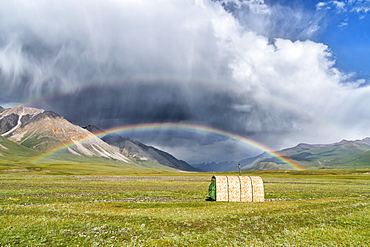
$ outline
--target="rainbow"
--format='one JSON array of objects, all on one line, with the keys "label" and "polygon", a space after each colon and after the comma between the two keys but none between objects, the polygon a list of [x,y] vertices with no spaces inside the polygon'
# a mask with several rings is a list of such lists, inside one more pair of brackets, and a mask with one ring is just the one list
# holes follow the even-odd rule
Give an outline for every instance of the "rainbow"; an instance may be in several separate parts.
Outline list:
[{"label": "rainbow", "polygon": [[[216,134],[237,140],[250,146],[258,149],[269,154],[271,156],[276,158],[289,166],[295,170],[303,170],[303,167],[291,160],[287,158],[265,146],[257,142],[233,133],[211,127],[200,125],[195,124],[179,123],[150,123],[144,124],[132,125],[117,127],[99,132],[94,135],[95,136],[101,137],[108,134],[126,132],[140,130],[174,130],[199,131],[209,133]],[[70,143],[65,143],[56,147],[50,150],[44,154],[36,158],[34,161],[35,162],[39,161],[59,151],[72,146],[75,142],[71,141]],[[76,141],[81,142],[93,138],[91,136],[84,138]]]}]

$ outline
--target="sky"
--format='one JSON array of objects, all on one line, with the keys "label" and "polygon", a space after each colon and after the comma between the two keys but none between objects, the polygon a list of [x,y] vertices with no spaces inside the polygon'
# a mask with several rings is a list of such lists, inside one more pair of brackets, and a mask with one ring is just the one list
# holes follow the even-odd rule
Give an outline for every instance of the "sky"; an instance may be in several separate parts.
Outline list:
[{"label": "sky", "polygon": [[[370,115],[367,110],[370,103],[370,39],[368,30],[370,26],[370,0],[317,1],[291,0],[111,0],[66,0],[60,1],[38,0],[1,0],[0,5],[0,105],[6,108],[21,104],[53,111],[82,126],[92,124],[105,129],[129,125],[166,122],[202,125],[229,132],[254,141],[274,150],[295,146],[299,143],[327,143],[369,137]],[[237,160],[258,154],[262,151],[230,137],[199,131],[170,131],[158,130],[129,132],[123,134],[162,149],[190,163]]]}]

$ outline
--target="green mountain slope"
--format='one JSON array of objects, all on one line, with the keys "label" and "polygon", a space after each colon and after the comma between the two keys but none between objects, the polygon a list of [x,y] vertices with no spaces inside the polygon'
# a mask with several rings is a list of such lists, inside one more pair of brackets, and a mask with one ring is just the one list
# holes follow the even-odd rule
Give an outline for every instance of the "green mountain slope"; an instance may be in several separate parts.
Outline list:
[{"label": "green mountain slope", "polygon": [[41,155],[41,153],[18,144],[9,140],[4,137],[0,136],[0,164],[3,164],[11,162],[12,163],[22,162],[36,158],[36,157]]},{"label": "green mountain slope", "polygon": [[[305,169],[349,169],[370,168],[370,138],[363,138],[365,139],[352,141],[343,140],[339,142],[330,144],[309,144],[301,143],[294,147],[278,151],[276,152],[300,165]],[[242,170],[286,170],[293,169],[280,160],[265,153],[258,156],[245,159],[239,162],[242,166]]]},{"label": "green mountain slope", "polygon": [[[320,144],[316,145],[300,144],[293,148],[283,150],[279,152],[286,157],[295,161],[308,169],[339,168],[370,168],[370,161],[366,162],[366,154],[370,149],[370,138],[366,138],[362,140],[350,141],[344,140],[340,142],[331,144]],[[359,160],[361,156],[361,162],[354,162],[354,160]]]},{"label": "green mountain slope", "polygon": [[155,162],[147,161],[143,161],[138,163],[130,162],[129,163],[111,159],[93,156],[78,156],[67,153],[58,153],[44,157],[44,154],[28,148],[0,136],[0,174],[12,172],[32,172],[58,174],[113,174],[156,173],[165,173],[177,171],[176,170],[159,164]]},{"label": "green mountain slope", "polygon": [[354,155],[344,158],[336,160],[334,160],[328,163],[328,166],[333,167],[340,169],[353,168],[357,169],[360,168],[370,168],[370,151],[366,151],[366,152],[360,154]]}]

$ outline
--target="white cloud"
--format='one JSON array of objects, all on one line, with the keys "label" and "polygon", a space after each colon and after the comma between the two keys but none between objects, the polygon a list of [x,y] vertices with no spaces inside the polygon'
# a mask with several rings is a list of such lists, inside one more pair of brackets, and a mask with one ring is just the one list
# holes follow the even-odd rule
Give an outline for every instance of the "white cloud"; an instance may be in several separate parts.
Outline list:
[{"label": "white cloud", "polygon": [[351,11],[354,12],[365,14],[370,11],[370,1],[368,0],[349,0],[348,3],[349,6],[351,6]]},{"label": "white cloud", "polygon": [[319,10],[328,9],[332,9],[332,8],[339,12],[355,12],[359,14],[363,14],[361,16],[362,18],[364,14],[367,14],[370,10],[370,1],[368,0],[355,0],[339,1],[333,0],[335,1],[321,2],[317,3],[316,5],[316,9]]},{"label": "white cloud", "polygon": [[326,7],[329,5],[325,2],[320,2],[316,4],[316,9],[319,10],[326,8],[325,7],[329,8],[331,7]]},{"label": "white cloud", "polygon": [[346,4],[344,2],[338,1],[332,1],[332,2],[338,11],[346,11]]},{"label": "white cloud", "polygon": [[316,4],[316,10],[327,10],[334,9],[339,12],[346,12],[347,10],[347,3],[342,1],[338,1],[334,0],[335,1],[320,2]]},{"label": "white cloud", "polygon": [[354,8],[353,7],[352,12],[363,13],[368,13],[370,11],[370,7],[366,6],[359,6]]},{"label": "white cloud", "polygon": [[[184,121],[188,121],[210,125],[245,135],[252,133],[251,137],[274,149],[296,142],[322,142],[355,137],[361,134],[365,136],[370,119],[367,115],[370,96],[369,88],[355,88],[356,83],[345,83],[351,80],[337,69],[328,47],[310,40],[294,42],[284,38],[274,39],[273,46],[267,34],[261,31],[278,15],[278,10],[268,6],[262,1],[245,1],[260,18],[246,18],[243,23],[224,10],[218,2],[193,0],[173,1],[165,0],[147,1],[143,0],[113,1],[78,1],[66,0],[53,4],[49,1],[14,1],[2,1],[0,8],[0,30],[3,35],[0,41],[0,97],[4,98],[13,95],[15,102],[33,94],[41,96],[54,91],[73,92],[92,84],[103,89],[111,85],[121,95],[117,99],[108,94],[104,100],[96,102],[97,97],[71,97],[83,107],[93,107],[95,115],[107,116],[107,121],[120,117],[124,118],[129,110],[141,117],[145,109],[155,113],[166,107],[176,105],[190,113]],[[316,21],[308,23],[306,16],[297,14],[294,20],[299,20],[300,32],[314,33],[320,28]],[[144,90],[136,84],[153,85],[164,90],[174,87],[174,91],[157,92]],[[71,110],[58,100],[50,103],[66,112]],[[120,114],[112,116],[102,110],[112,108]],[[316,8],[327,7],[322,2]],[[150,103],[136,106],[140,101]],[[180,97],[171,96],[175,91]],[[336,6],[345,8],[337,1]],[[248,23],[255,28],[247,29]]]}]

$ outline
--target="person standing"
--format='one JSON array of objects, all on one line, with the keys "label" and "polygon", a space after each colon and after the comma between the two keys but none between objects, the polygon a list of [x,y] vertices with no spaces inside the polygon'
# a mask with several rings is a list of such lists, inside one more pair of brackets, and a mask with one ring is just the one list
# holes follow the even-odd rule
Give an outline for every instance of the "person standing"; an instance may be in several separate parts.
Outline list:
[{"label": "person standing", "polygon": [[212,176],[211,181],[211,185],[210,183],[208,191],[209,197],[205,200],[210,201],[216,201],[216,177],[214,176]]}]

